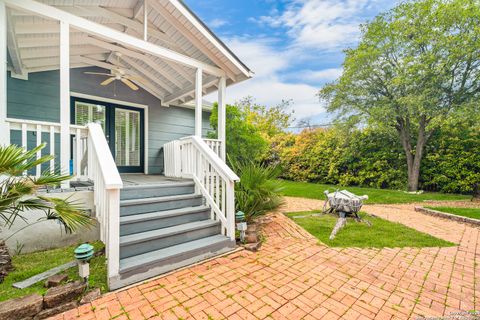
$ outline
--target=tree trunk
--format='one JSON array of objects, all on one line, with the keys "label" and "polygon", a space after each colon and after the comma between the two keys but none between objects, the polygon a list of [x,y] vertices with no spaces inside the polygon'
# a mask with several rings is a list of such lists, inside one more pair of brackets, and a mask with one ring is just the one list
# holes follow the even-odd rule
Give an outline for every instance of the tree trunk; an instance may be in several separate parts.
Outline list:
[{"label": "tree trunk", "polygon": [[428,135],[426,133],[426,128],[427,122],[424,116],[420,118],[419,126],[416,146],[415,149],[415,153],[413,153],[412,142],[411,144],[410,125],[409,118],[403,119],[397,119],[398,124],[397,129],[406,157],[407,164],[408,184],[408,191],[418,191],[420,169],[426,143],[428,139]]}]

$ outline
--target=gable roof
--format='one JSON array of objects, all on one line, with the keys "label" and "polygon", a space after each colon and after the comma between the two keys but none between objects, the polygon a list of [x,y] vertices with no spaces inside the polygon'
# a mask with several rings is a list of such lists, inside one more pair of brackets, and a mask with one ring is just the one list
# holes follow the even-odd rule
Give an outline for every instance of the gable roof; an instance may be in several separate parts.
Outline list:
[{"label": "gable roof", "polygon": [[[105,68],[118,68],[129,74],[145,79],[137,84],[164,101],[174,104],[182,104],[193,99],[195,75],[196,69],[126,47],[114,41],[99,38],[72,28],[70,35],[71,67],[95,66]],[[181,0],[147,0],[148,32],[148,42],[192,58],[209,65],[215,66],[226,73],[228,85],[248,79],[253,73]],[[15,73],[27,73],[59,69],[59,22],[15,9],[10,9],[8,15],[8,47],[10,69]],[[137,38],[143,38],[144,0],[37,0],[37,1]],[[216,90],[217,81],[214,77],[204,76],[203,90],[205,94]]]}]

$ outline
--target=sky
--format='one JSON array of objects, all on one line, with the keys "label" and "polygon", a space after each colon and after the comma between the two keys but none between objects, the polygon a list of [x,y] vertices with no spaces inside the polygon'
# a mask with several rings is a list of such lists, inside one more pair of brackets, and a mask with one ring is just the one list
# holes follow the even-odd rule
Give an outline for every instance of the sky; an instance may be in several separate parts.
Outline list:
[{"label": "sky", "polygon": [[[367,22],[380,13],[389,9],[396,4],[399,0],[184,0],[189,6],[235,53],[255,74],[254,78],[227,88],[227,103],[233,103],[247,96],[252,96],[257,103],[268,106],[276,106],[283,100],[292,100],[291,108],[296,112],[294,116],[297,121],[309,119],[312,124],[327,123],[331,119],[316,95],[323,84],[333,81],[341,75],[344,56],[343,50],[349,47],[354,47],[358,42],[360,34],[360,24]],[[205,97],[211,101],[216,101],[216,94]]]}]

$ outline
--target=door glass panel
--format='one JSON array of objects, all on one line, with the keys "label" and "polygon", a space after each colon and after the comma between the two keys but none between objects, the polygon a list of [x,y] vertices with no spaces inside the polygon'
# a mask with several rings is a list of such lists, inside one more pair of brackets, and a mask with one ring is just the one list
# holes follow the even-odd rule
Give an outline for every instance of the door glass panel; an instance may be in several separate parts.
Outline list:
[{"label": "door glass panel", "polygon": [[118,166],[140,166],[140,112],[131,110],[116,108],[115,111],[115,161]]},{"label": "door glass panel", "polygon": [[91,122],[99,123],[104,131],[105,133],[106,111],[106,106],[97,104],[85,103],[86,102],[75,101],[75,124],[80,125],[85,125]]}]

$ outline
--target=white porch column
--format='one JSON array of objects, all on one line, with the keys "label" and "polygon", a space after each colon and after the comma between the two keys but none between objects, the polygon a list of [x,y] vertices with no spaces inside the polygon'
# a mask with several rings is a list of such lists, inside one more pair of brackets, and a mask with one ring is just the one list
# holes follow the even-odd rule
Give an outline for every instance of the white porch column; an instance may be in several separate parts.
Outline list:
[{"label": "white porch column", "polygon": [[70,145],[70,68],[69,37],[69,31],[70,27],[68,23],[61,21],[60,24],[60,122],[61,126],[60,133],[60,164],[62,173],[70,173],[69,159],[71,146]]},{"label": "white porch column", "polygon": [[8,123],[6,122],[7,114],[7,18],[6,7],[5,3],[0,1],[0,145],[10,145],[10,131]]},{"label": "white porch column", "polygon": [[202,136],[202,94],[203,96],[202,87],[202,75],[203,71],[200,67],[196,70],[195,91],[195,135],[201,138]]},{"label": "white porch column", "polygon": [[218,90],[218,138],[221,142],[221,147],[220,154],[223,161],[227,160],[226,159],[226,77],[221,77],[219,81]]}]

